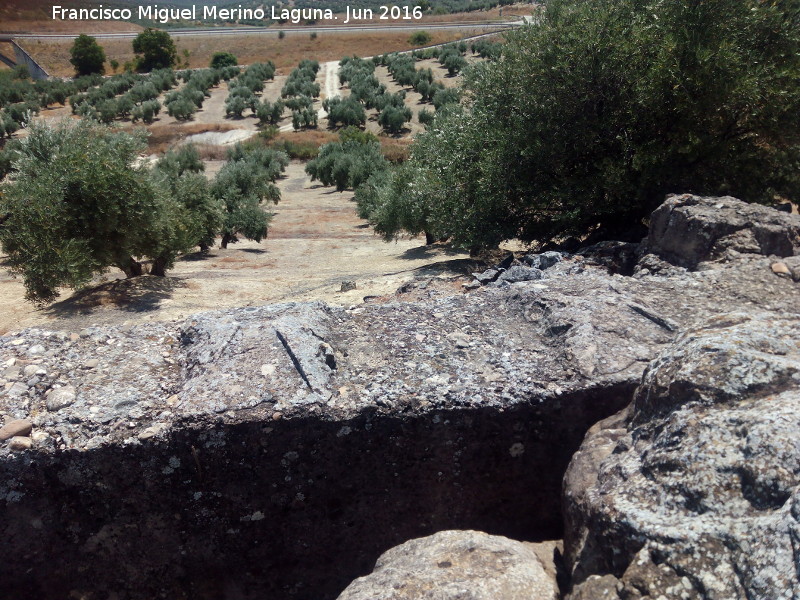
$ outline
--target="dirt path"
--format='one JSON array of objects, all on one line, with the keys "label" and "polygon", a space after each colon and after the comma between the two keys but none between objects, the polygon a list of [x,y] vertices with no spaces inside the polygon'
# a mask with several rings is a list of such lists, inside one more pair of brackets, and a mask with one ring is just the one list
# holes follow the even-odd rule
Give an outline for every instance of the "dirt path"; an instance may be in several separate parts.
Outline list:
[{"label": "dirt path", "polygon": [[[324,73],[324,81],[321,86],[322,92],[320,100],[335,98],[340,95],[340,86],[338,74],[339,70],[339,61],[324,62],[319,71]],[[320,122],[327,117],[327,113],[321,106],[318,111],[318,118]]]},{"label": "dirt path", "polygon": [[[63,300],[43,310],[37,310],[23,299],[24,290],[20,281],[13,279],[0,260],[0,334],[30,325],[74,331],[93,324],[110,323],[134,325],[140,321],[180,318],[195,312],[220,308],[317,299],[336,304],[349,305],[362,302],[364,297],[391,293],[427,266],[468,257],[464,254],[441,248],[425,248],[422,238],[386,243],[372,233],[367,224],[356,216],[350,193],[339,193],[311,182],[301,162],[292,162],[280,184],[283,199],[276,207],[268,238],[260,243],[243,241],[224,250],[215,248],[206,255],[191,255],[179,260],[167,278],[146,277],[119,281],[117,271],[112,271],[91,288],[79,294],[64,294]],[[358,289],[341,293],[342,281],[355,281]]]}]

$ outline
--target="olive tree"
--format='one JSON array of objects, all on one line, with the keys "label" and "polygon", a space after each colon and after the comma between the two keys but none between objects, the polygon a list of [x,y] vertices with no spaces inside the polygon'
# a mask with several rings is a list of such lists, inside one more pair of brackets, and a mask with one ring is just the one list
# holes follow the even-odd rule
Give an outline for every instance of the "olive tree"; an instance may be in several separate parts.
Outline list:
[{"label": "olive tree", "polygon": [[721,0],[714,2],[662,2],[654,0],[549,0],[538,23],[508,34],[500,59],[468,71],[464,106],[444,105],[431,128],[417,138],[411,153],[408,186],[401,181],[386,194],[400,207],[411,197],[427,206],[427,225],[465,248],[489,247],[511,237],[541,243],[568,236],[630,237],[667,193],[730,194],[748,201],[770,203],[779,198],[800,198],[800,21],[798,2],[763,2],[759,0]]},{"label": "olive tree", "polygon": [[325,185],[335,185],[337,191],[343,191],[347,189],[356,189],[370,177],[375,172],[388,169],[389,163],[382,155],[379,142],[373,135],[364,133],[360,136],[350,133],[353,128],[344,130],[341,141],[328,143],[321,147],[318,156],[307,164],[306,171],[313,180],[318,180]]},{"label": "olive tree", "polygon": [[280,193],[274,182],[283,171],[288,163],[288,156],[281,152],[265,148],[250,150],[238,144],[229,154],[228,160],[217,175],[211,186],[211,194],[222,204],[221,247],[226,248],[228,244],[237,242],[240,236],[258,242],[266,237],[272,214],[263,207],[262,203],[266,201],[279,202]]},{"label": "olive tree", "polygon": [[145,273],[142,259],[151,259],[161,275],[170,266],[178,252],[197,242],[178,235],[188,212],[170,196],[169,189],[158,182],[145,167],[137,166],[139,153],[145,149],[144,137],[110,130],[94,122],[64,120],[53,124],[35,121],[29,125],[29,135],[15,146],[14,177],[3,184],[0,196],[0,239],[12,271],[22,275],[27,299],[39,303],[51,301],[58,297],[58,287],[80,288],[109,267],[118,267],[130,278]]}]

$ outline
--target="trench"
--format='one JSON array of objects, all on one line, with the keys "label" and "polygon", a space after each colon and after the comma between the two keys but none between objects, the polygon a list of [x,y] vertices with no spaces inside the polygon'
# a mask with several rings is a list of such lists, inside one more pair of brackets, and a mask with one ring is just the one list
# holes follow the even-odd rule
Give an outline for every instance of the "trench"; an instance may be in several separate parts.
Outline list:
[{"label": "trench", "polygon": [[473,529],[533,542],[562,537],[561,480],[569,461],[590,425],[622,408],[631,398],[634,384],[622,384],[548,399],[536,398],[503,408],[459,408],[415,414],[382,415],[370,410],[344,422],[319,416],[229,424],[211,419],[187,422],[174,429],[167,442],[74,451],[3,462],[1,477],[15,481],[16,500],[6,500],[0,530],[0,575],[4,598],[153,599],[335,599],[354,578],[370,573],[379,554],[407,540],[447,529]]}]

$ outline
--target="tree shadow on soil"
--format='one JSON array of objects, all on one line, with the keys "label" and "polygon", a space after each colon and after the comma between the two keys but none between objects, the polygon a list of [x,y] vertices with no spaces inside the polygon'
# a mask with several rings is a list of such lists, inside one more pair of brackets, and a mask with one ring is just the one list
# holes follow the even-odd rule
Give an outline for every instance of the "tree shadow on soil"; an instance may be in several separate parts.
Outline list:
[{"label": "tree shadow on soil", "polygon": [[186,254],[181,256],[178,260],[181,261],[195,262],[202,261],[214,258],[219,258],[214,256],[210,252],[198,251],[192,253]]},{"label": "tree shadow on soil", "polygon": [[158,309],[160,302],[171,297],[175,290],[187,287],[186,281],[172,277],[141,276],[131,279],[122,279],[109,282],[78,291],[68,298],[53,304],[43,310],[44,314],[57,318],[73,317],[77,315],[89,315],[107,309],[113,309],[136,313],[152,312]]},{"label": "tree shadow on soil", "polygon": [[405,250],[399,257],[400,259],[407,260],[414,260],[429,259],[444,255],[449,256],[464,255],[463,251],[457,250],[450,247],[436,244],[431,245],[425,245]]},{"label": "tree shadow on soil", "polygon": [[482,268],[480,262],[470,258],[459,258],[457,259],[447,260],[423,266],[416,270],[416,277],[427,276],[433,276],[447,274],[469,275],[473,272]]}]

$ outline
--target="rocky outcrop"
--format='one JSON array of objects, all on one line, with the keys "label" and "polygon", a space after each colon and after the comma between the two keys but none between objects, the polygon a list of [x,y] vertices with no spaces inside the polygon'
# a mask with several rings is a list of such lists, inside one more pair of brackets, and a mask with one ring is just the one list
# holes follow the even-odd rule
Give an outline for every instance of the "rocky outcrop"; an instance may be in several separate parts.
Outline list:
[{"label": "rocky outcrop", "polygon": [[368,305],[349,310],[310,304],[253,308],[196,315],[186,322],[95,328],[74,332],[27,330],[1,339],[6,393],[0,400],[3,419],[27,419],[33,426],[30,451],[0,447],[0,563],[6,576],[4,598],[52,597],[126,590],[127,598],[220,598],[232,589],[243,598],[333,598],[356,577],[369,572],[380,553],[404,541],[447,529],[475,529],[522,539],[552,539],[561,537],[560,492],[562,474],[589,425],[625,406],[648,361],[673,338],[671,313],[662,317],[644,305],[670,289],[648,296],[644,283],[588,271],[580,277],[565,276],[433,301]]},{"label": "rocky outcrop", "polygon": [[[628,409],[593,426],[570,464],[564,479],[565,557],[571,581],[569,600],[658,598],[751,599],[793,598],[800,595],[797,508],[800,493],[800,446],[797,442],[797,424],[800,417],[800,296],[795,282],[785,277],[788,294],[768,312],[753,310],[753,301],[742,302],[738,310],[704,318],[689,327],[649,365]],[[788,257],[780,264],[795,264],[800,219],[723,197],[714,199],[680,196],[671,198],[654,213],[637,276],[647,280],[659,279],[648,273],[668,273],[670,279],[684,279],[687,267],[724,275],[748,265],[748,253]],[[760,263],[778,276],[773,258]],[[736,293],[727,287],[723,295]]]},{"label": "rocky outcrop", "polygon": [[[335,598],[354,578],[369,573],[377,558],[390,547],[446,529],[474,529],[525,540],[555,539],[563,535],[560,494],[563,474],[589,427],[627,406],[649,363],[664,354],[682,331],[705,331],[703,324],[721,313],[800,314],[796,281],[773,270],[774,258],[730,252],[726,261],[700,264],[695,271],[671,265],[651,252],[652,266],[626,278],[581,256],[543,256],[521,267],[542,274],[535,279],[482,287],[465,295],[363,305],[347,310],[314,302],[203,313],[181,322],[87,328],[78,332],[32,329],[0,338],[0,415],[7,441],[0,443],[0,563],[4,598],[52,597],[185,598]],[[636,427],[657,438],[661,422],[691,407],[727,406],[699,401],[709,384],[679,400],[667,382],[638,400],[634,421],[618,420],[589,437],[570,470],[573,509],[568,512],[570,567],[578,586],[622,577],[642,548],[620,534],[617,554],[607,551],[593,531],[604,531],[605,515],[592,490],[603,482],[601,463],[651,442],[627,442]],[[754,360],[735,367],[754,382],[728,394],[757,395],[773,385]],[[680,382],[695,377],[686,364],[662,371]],[[686,575],[678,568],[665,585],[674,589]],[[779,346],[761,341],[766,356],[779,356]]]},{"label": "rocky outcrop", "polygon": [[670,197],[652,213],[648,235],[643,244],[643,253],[652,253],[672,264],[694,270],[701,262],[744,254],[751,254],[782,257],[797,255],[800,248],[800,218],[768,207],[746,203],[731,197],[701,197],[685,194]]},{"label": "rocky outcrop", "polygon": [[[518,600],[523,599],[556,600],[560,597],[551,557],[548,567],[537,552],[536,545],[474,531],[442,531],[428,537],[409,541],[384,553],[377,561],[373,573],[356,580],[340,595],[338,600],[438,600],[448,598],[459,598],[465,600]],[[546,546],[552,557],[552,545]]]},{"label": "rocky outcrop", "polygon": [[608,582],[608,590],[622,598],[639,598],[653,594],[637,582],[656,584],[657,593],[668,598],[791,598],[800,594],[797,573],[798,499],[800,495],[800,446],[796,432],[800,411],[800,316],[732,313],[712,318],[704,327],[690,329],[648,367],[630,410],[630,420],[612,419],[594,428],[569,467],[565,480],[566,556],[577,591],[572,598],[584,598],[581,583],[591,574],[612,574],[620,580]]}]

